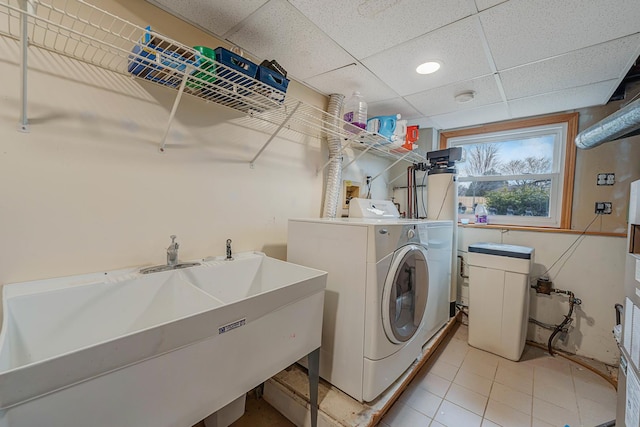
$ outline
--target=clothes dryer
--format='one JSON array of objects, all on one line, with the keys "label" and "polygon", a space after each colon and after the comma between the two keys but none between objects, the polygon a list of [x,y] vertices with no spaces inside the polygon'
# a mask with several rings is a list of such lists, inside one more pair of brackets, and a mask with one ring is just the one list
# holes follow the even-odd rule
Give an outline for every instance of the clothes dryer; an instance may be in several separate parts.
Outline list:
[{"label": "clothes dryer", "polygon": [[443,280],[432,280],[432,271],[442,270],[442,262],[435,257],[435,248],[430,250],[428,233],[431,225],[441,233],[452,235],[452,222],[392,219],[379,219],[371,218],[310,219],[289,219],[287,258],[291,262],[316,268],[329,272],[325,300],[320,365],[320,376],[359,401],[372,401],[401,376],[404,372],[421,354],[423,344],[448,320],[448,276]]}]

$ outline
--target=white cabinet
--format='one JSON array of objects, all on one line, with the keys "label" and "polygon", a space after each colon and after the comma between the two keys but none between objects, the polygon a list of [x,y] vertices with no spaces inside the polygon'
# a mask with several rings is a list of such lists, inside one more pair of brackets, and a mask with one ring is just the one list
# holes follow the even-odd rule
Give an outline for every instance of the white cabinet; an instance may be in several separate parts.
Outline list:
[{"label": "white cabinet", "polygon": [[469,345],[515,361],[519,360],[525,345],[529,311],[529,275],[533,258],[534,248],[490,243],[476,243],[469,246]]}]

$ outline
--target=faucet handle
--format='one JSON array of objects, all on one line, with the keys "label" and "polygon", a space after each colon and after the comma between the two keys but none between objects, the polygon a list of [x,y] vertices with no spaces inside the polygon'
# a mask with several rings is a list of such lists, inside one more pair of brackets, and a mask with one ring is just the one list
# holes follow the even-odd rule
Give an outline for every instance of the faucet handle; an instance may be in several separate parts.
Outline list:
[{"label": "faucet handle", "polygon": [[227,239],[226,242],[226,260],[228,261],[233,260],[232,253],[231,245],[232,241],[231,239]]},{"label": "faucet handle", "polygon": [[170,237],[172,241],[170,247],[172,246],[176,248],[178,248],[179,244],[175,242],[175,239],[178,237],[175,235],[171,235]]}]

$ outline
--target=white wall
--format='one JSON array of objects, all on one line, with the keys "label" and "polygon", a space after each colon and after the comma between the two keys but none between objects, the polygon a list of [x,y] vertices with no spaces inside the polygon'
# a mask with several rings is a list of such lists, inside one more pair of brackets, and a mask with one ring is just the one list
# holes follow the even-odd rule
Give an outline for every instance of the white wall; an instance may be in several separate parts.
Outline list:
[{"label": "white wall", "polygon": [[[0,284],[165,262],[171,233],[178,236],[181,260],[224,254],[226,238],[232,238],[234,252],[257,250],[282,259],[286,256],[287,218],[321,215],[323,173],[316,174],[324,162],[320,140],[291,133],[275,139],[251,169],[248,163],[270,136],[266,129],[254,126],[243,114],[188,96],[184,96],[169,135],[166,153],[157,151],[177,91],[83,64],[33,47],[29,49],[28,105],[31,128],[29,133],[18,132],[20,75],[18,41],[0,37],[0,136]],[[323,109],[326,98],[292,82],[289,93]]]},{"label": "white wall", "polygon": [[[343,164],[342,181],[351,181],[351,185],[358,185],[360,188],[360,198],[367,198],[367,194],[369,190],[367,183],[367,176],[371,177],[370,191],[369,198],[374,199],[381,199],[388,200],[393,195],[389,193],[387,184],[390,178],[389,171],[386,171],[391,162],[387,159],[367,154],[360,157],[360,151],[349,148],[344,150],[343,155]],[[337,216],[348,216],[348,208],[339,210]],[[343,207],[342,201],[344,200],[344,184],[341,190],[340,200],[341,200],[339,207]]]},{"label": "white wall", "polygon": [[[163,261],[170,234],[177,234],[183,259],[223,253],[225,239],[232,238],[235,251],[262,250],[281,258],[285,255],[286,221],[289,216],[319,216],[323,177],[315,172],[321,164],[320,140],[298,136],[293,139],[276,138],[251,170],[248,162],[268,139],[269,133],[251,129],[242,114],[190,97],[184,97],[169,136],[166,153],[159,153],[158,144],[164,131],[175,91],[111,73],[97,71],[90,67],[31,48],[33,67],[29,73],[29,99],[30,133],[18,133],[18,71],[16,57],[0,63],[0,74],[9,78],[0,90],[4,100],[0,112],[2,235],[0,283]],[[91,74],[97,80],[76,82],[59,75],[65,66],[77,73]]]},{"label": "white wall", "polygon": [[[554,340],[554,346],[582,356],[590,357],[612,365],[618,365],[619,353],[611,331],[615,323],[615,315],[614,304],[624,301],[623,279],[626,239],[622,237],[584,236],[581,241],[560,260],[548,274],[552,280],[555,288],[569,290],[582,300],[582,305],[576,308],[574,314],[574,322],[565,342],[558,339]],[[459,227],[458,240],[458,252],[464,257],[466,266],[468,245],[477,242],[490,242],[512,244],[535,248],[535,263],[532,277],[536,277],[545,272],[580,235],[574,234],[543,232],[533,232],[465,227]],[[568,311],[568,298],[562,295],[548,296],[531,292],[530,316],[544,323],[557,324],[561,322]],[[551,331],[530,324],[527,339],[546,344]],[[473,299],[468,302],[473,307]],[[463,281],[459,276],[459,285]]]}]

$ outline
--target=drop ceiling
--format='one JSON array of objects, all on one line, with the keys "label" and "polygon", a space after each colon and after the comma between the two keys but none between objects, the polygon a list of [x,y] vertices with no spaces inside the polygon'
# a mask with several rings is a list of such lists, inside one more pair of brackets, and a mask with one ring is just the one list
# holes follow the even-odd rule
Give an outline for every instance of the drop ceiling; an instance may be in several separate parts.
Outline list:
[{"label": "drop ceiling", "polygon": [[[163,9],[237,46],[258,59],[276,59],[288,72],[290,77],[325,94],[341,93],[348,97],[354,89],[360,91],[368,102],[369,116],[399,113],[413,124],[440,129],[448,129],[605,104],[640,54],[640,0],[270,0],[147,0]],[[442,68],[434,74],[420,75],[415,72],[417,65],[430,60],[441,62]],[[465,91],[475,91],[475,99],[465,103],[457,103],[454,96]]]}]

